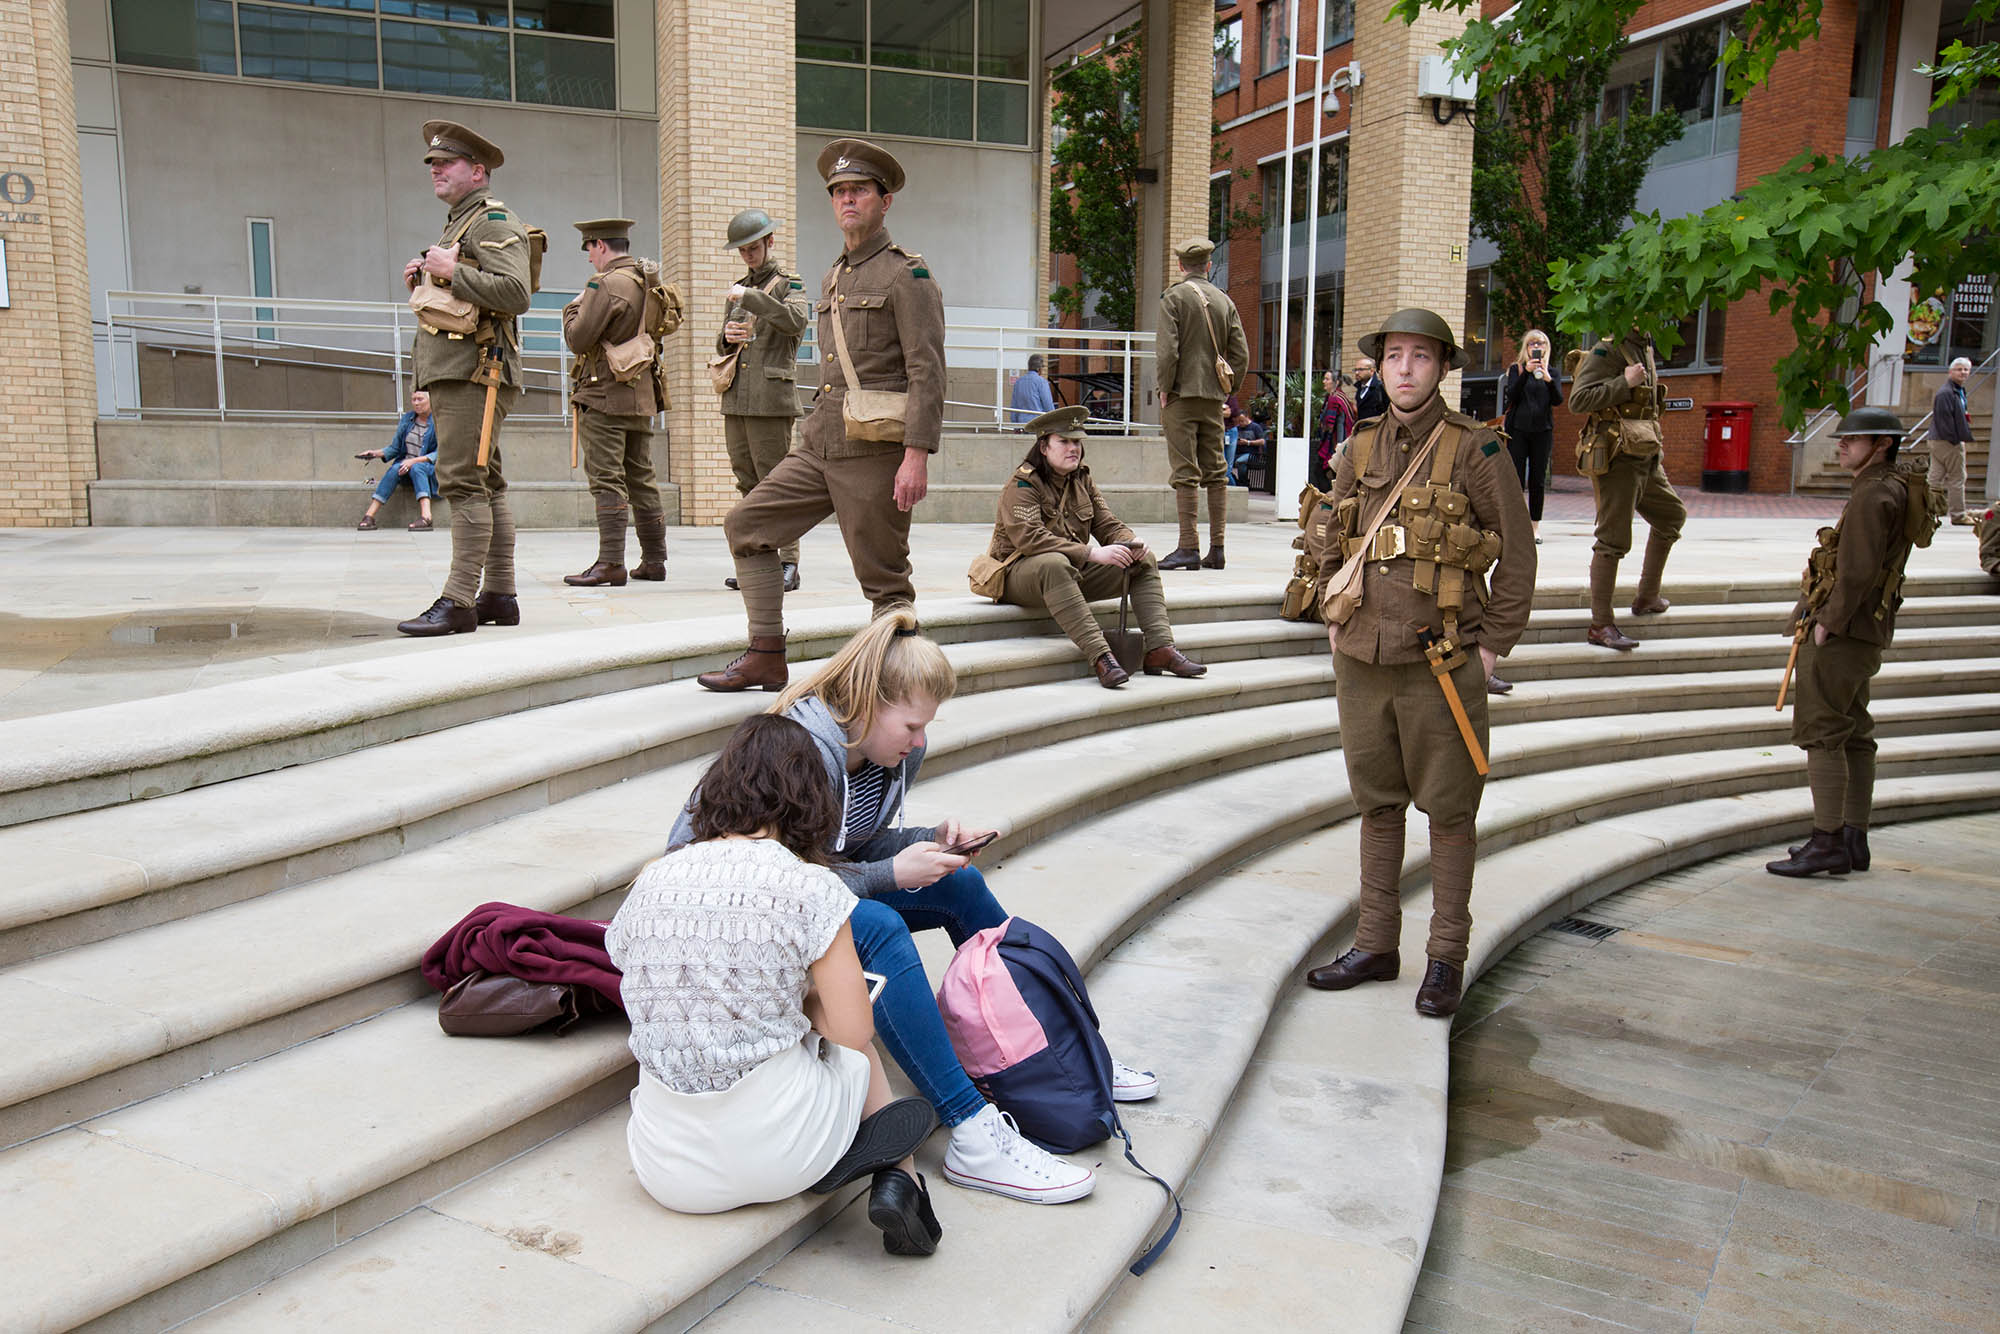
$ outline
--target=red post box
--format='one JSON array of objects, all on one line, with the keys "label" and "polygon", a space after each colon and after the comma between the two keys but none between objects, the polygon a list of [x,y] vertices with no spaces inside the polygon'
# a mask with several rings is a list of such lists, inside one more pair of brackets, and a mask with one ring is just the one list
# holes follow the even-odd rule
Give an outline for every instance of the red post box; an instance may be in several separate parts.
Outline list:
[{"label": "red post box", "polygon": [[1749,490],[1749,462],[1751,426],[1754,406],[1751,402],[1719,401],[1705,404],[1705,445],[1701,487],[1703,491],[1721,493],[1743,493]]}]

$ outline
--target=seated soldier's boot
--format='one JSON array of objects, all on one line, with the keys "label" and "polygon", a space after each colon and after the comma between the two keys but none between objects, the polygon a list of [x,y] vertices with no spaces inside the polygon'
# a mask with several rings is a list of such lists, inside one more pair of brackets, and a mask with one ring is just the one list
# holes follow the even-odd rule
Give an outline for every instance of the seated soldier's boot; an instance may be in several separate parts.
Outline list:
[{"label": "seated soldier's boot", "polygon": [[1194,548],[1178,547],[1159,562],[1160,570],[1194,570],[1200,568],[1202,563],[1200,553]]},{"label": "seated soldier's boot", "polygon": [[1168,673],[1185,678],[1198,678],[1206,673],[1208,667],[1187,657],[1174,645],[1168,644],[1146,652],[1142,662],[1142,669],[1145,675],[1156,676]]},{"label": "seated soldier's boot", "polygon": [[1129,675],[1117,661],[1115,656],[1107,651],[1099,656],[1091,665],[1100,685],[1108,689],[1117,688],[1129,681]]},{"label": "seated soldier's boot", "polygon": [[699,684],[708,690],[730,693],[756,688],[771,692],[781,691],[788,681],[785,635],[751,637],[746,651],[720,671],[700,674],[697,678]]},{"label": "seated soldier's boot", "polygon": [[1429,958],[1424,977],[1416,998],[1415,1007],[1418,1012],[1429,1017],[1448,1017],[1456,1013],[1460,1003],[1462,983],[1462,969],[1458,966]]},{"label": "seated soldier's boot", "polygon": [[520,610],[516,595],[481,592],[476,599],[474,609],[478,624],[487,625],[514,626],[520,624]]},{"label": "seated soldier's boot", "polygon": [[1841,831],[1827,831],[1815,829],[1807,842],[1786,859],[1767,863],[1766,870],[1773,874],[1794,878],[1804,877],[1823,872],[1843,876],[1851,871],[1852,863]]},{"label": "seated soldier's boot", "polygon": [[1225,568],[1225,556],[1223,543],[1212,543],[1207,554],[1200,561],[1201,568],[1220,570]]},{"label": "seated soldier's boot", "polygon": [[579,574],[563,576],[566,585],[585,587],[600,586],[625,586],[628,576],[627,568],[622,565],[598,561]]},{"label": "seated soldier's boot", "polygon": [[1306,975],[1306,984],[1317,989],[1338,991],[1349,989],[1363,982],[1395,980],[1399,974],[1399,953],[1393,950],[1382,953],[1370,953],[1354,947],[1331,963],[1311,970]]},{"label": "seated soldier's boot", "polygon": [[434,637],[475,631],[479,622],[473,607],[461,605],[446,597],[439,597],[427,610],[418,617],[398,623],[397,629],[404,635],[415,637]]},{"label": "seated soldier's boot", "polygon": [[1871,856],[1868,845],[1866,829],[1851,825],[1845,825],[1842,831],[1842,836],[1849,858],[1852,871],[1860,872],[1868,871],[1871,863]]}]

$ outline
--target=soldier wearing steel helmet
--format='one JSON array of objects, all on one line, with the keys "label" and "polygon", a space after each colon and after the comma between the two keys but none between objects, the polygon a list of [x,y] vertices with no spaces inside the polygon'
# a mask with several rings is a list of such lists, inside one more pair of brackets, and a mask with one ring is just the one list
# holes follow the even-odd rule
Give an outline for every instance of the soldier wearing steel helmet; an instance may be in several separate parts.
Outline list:
[{"label": "soldier wearing steel helmet", "polygon": [[[630,249],[631,219],[609,218],[574,223],[594,275],[563,312],[564,341],[574,354],[571,397],[584,466],[596,513],[600,544],[594,562],[580,573],[563,577],[568,586],[624,586],[629,576],[625,560],[627,518],[638,533],[642,559],[628,570],[631,580],[665,581],[667,557],[665,513],[653,465],[651,419],[663,406],[655,376],[656,361],[634,367],[622,377],[613,367],[610,351],[658,323],[678,323],[678,288],[657,288]],[[670,301],[671,321],[659,320],[662,294]]]},{"label": "soldier wearing steel helmet", "polygon": [[[776,251],[776,222],[762,209],[750,208],[737,213],[729,224],[724,249],[735,250],[746,264],[746,274],[730,287],[714,349],[719,360],[735,352],[734,376],[720,395],[728,453],[739,495],[746,495],[789,453],[799,410],[795,384],[797,349],[809,318],[802,278],[779,264]],[[784,592],[800,586],[797,542],[793,541],[780,548]],[[733,574],[724,583],[733,590],[739,585]]]},{"label": "soldier wearing steel helmet", "polygon": [[[424,637],[470,632],[485,624],[516,625],[520,619],[515,580],[515,525],[507,494],[498,435],[522,383],[517,318],[531,306],[530,245],[526,229],[513,212],[490,194],[490,175],[505,162],[499,147],[463,125],[436,119],[423,124],[422,137],[434,195],[449,207],[442,239],[405,264],[401,277],[414,294],[419,283],[443,288],[472,307],[469,331],[448,330],[420,316],[413,347],[414,386],[430,393],[437,428],[439,493],[450,506],[452,556],[442,594],[424,613],[397,625],[402,634]],[[498,375],[487,458],[478,458],[488,399],[481,375]]]},{"label": "soldier wearing steel helmet", "polygon": [[[845,247],[822,279],[817,337],[821,361],[818,393],[798,444],[731,511],[724,524],[749,622],[747,650],[723,669],[696,678],[713,691],[781,690],[787,680],[781,549],[830,516],[836,517],[858,581],[877,615],[916,599],[908,551],[911,512],[927,493],[928,457],[940,447],[943,417],[945,360],[943,296],[924,257],[893,242],[885,225],[886,214],[905,181],[905,170],[887,150],[859,139],[838,139],[827,145],[817,161]],[[848,395],[855,390],[871,391],[850,423]]]},{"label": "soldier wearing steel helmet", "polygon": [[1854,476],[1850,498],[1834,528],[1822,528],[1805,570],[1801,596],[1792,616],[1792,633],[1800,634],[1792,739],[1804,751],[1813,808],[1813,834],[1786,858],[1766,865],[1771,873],[1791,877],[1869,869],[1867,833],[1872,807],[1876,746],[1869,706],[1870,683],[1893,636],[1904,570],[1913,543],[1927,543],[1936,523],[1925,481],[1899,473],[1895,466],[1905,427],[1898,415],[1883,407],[1862,407],[1849,412],[1838,424],[1837,461]]},{"label": "soldier wearing steel helmet", "polygon": [[[1438,390],[1444,373],[1465,363],[1449,324],[1430,310],[1406,309],[1392,315],[1359,345],[1379,365],[1391,410],[1357,429],[1336,456],[1332,490],[1307,520],[1307,551],[1321,571],[1322,609],[1335,659],[1342,749],[1360,824],[1360,899],[1354,949],[1306,977],[1315,988],[1337,990],[1398,977],[1405,811],[1413,803],[1429,817],[1433,906],[1417,1010],[1444,1017],[1457,1010],[1467,955],[1476,817],[1484,786],[1488,679],[1526,629],[1537,568],[1532,528],[1517,476],[1495,432],[1447,407]],[[1358,608],[1342,595],[1360,592]]]},{"label": "soldier wearing steel helmet", "polygon": [[1001,489],[995,525],[987,553],[975,560],[969,574],[973,591],[1001,602],[1047,612],[1081,650],[1102,687],[1115,688],[1129,680],[1087,605],[1090,600],[1118,597],[1127,588],[1143,633],[1143,673],[1197,678],[1208,670],[1175,647],[1156,561],[1142,541],[1110,510],[1084,462],[1086,408],[1074,405],[1041,413],[1022,426],[1034,443]]}]

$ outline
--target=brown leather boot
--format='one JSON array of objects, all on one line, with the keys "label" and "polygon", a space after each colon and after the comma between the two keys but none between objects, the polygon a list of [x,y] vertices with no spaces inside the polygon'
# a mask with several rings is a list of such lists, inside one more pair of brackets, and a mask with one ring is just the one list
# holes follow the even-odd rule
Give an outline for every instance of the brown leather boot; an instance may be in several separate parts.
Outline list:
[{"label": "brown leather boot", "polygon": [[1611,603],[1619,561],[1616,557],[1594,552],[1589,571],[1591,622],[1586,641],[1593,645],[1621,651],[1630,651],[1637,644],[1616,628],[1611,609]]},{"label": "brown leather boot", "polygon": [[631,579],[663,582],[666,576],[667,555],[664,512],[655,510],[634,509],[633,524],[637,532],[641,556],[640,562],[629,569]]},{"label": "brown leather boot", "polygon": [[729,693],[756,688],[771,692],[780,691],[788,682],[785,635],[751,636],[746,651],[721,671],[699,674],[697,682],[708,690]]},{"label": "brown leather boot", "polygon": [[1790,878],[1801,878],[1824,872],[1836,875],[1847,875],[1854,868],[1842,830],[1827,831],[1816,828],[1808,841],[1787,859],[1767,863],[1766,868],[1769,873]]},{"label": "brown leather boot", "polygon": [[628,577],[624,561],[626,539],[627,507],[622,503],[605,504],[600,500],[595,511],[601,547],[593,564],[581,573],[564,577],[564,583],[573,586],[625,586]]},{"label": "brown leather boot", "polygon": [[1333,991],[1349,989],[1363,982],[1395,980],[1399,973],[1399,953],[1393,950],[1383,953],[1370,953],[1357,948],[1351,949],[1329,964],[1310,970],[1306,975],[1306,983],[1313,988]]},{"label": "brown leather boot", "polygon": [[1179,547],[1159,561],[1158,568],[1162,570],[1193,570],[1201,568],[1202,562],[1199,550],[1192,547]]},{"label": "brown leather boot", "polygon": [[1450,1017],[1459,1008],[1462,984],[1462,968],[1436,959],[1428,959],[1424,978],[1416,997],[1415,1006],[1418,1012],[1429,1017]]},{"label": "brown leather boot", "polygon": [[624,565],[608,564],[600,561],[595,563],[579,574],[563,576],[567,585],[584,587],[595,586],[624,586],[628,579],[628,573]]},{"label": "brown leather boot", "polygon": [[1671,603],[1659,594],[1665,562],[1672,545],[1657,535],[1650,535],[1644,558],[1641,575],[1631,610],[1634,615],[1660,614],[1669,609]]},{"label": "brown leather boot", "polygon": [[1146,652],[1142,661],[1142,671],[1150,677],[1168,673],[1185,678],[1196,678],[1205,674],[1207,667],[1187,657],[1171,643]]},{"label": "brown leather boot", "polygon": [[1206,555],[1201,559],[1201,568],[1220,570],[1225,568],[1225,556],[1223,544],[1218,543],[1212,543]]},{"label": "brown leather boot", "polygon": [[1117,661],[1114,655],[1108,651],[1099,656],[1091,665],[1100,684],[1109,690],[1124,685],[1129,679],[1129,675]]}]

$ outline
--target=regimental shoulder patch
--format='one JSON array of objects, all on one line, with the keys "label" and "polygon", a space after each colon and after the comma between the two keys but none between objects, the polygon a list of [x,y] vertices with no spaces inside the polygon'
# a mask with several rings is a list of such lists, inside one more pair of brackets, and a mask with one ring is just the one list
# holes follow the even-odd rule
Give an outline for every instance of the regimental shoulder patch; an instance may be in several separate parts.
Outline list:
[{"label": "regimental shoulder patch", "polygon": [[489,220],[506,220],[508,216],[507,212],[503,209],[495,209],[487,211],[486,218]]},{"label": "regimental shoulder patch", "polygon": [[1482,455],[1490,457],[1498,453],[1500,448],[1498,441],[1490,441],[1484,443],[1481,448]]},{"label": "regimental shoulder patch", "polygon": [[918,266],[912,270],[913,277],[920,279],[929,279],[931,276],[929,271],[926,267]]},{"label": "regimental shoulder patch", "polygon": [[586,288],[594,290],[599,288],[600,284],[598,279],[594,278],[587,281]]},{"label": "regimental shoulder patch", "polygon": [[789,287],[793,290],[803,290],[803,283],[801,279],[795,276],[790,280]]},{"label": "regimental shoulder patch", "polygon": [[1592,348],[1592,355],[1601,357],[1609,355],[1609,350],[1605,345],[1600,345]]},{"label": "regimental shoulder patch", "polygon": [[1016,483],[1017,488],[1032,489],[1033,485],[1032,481],[1026,478],[1017,478]]}]

